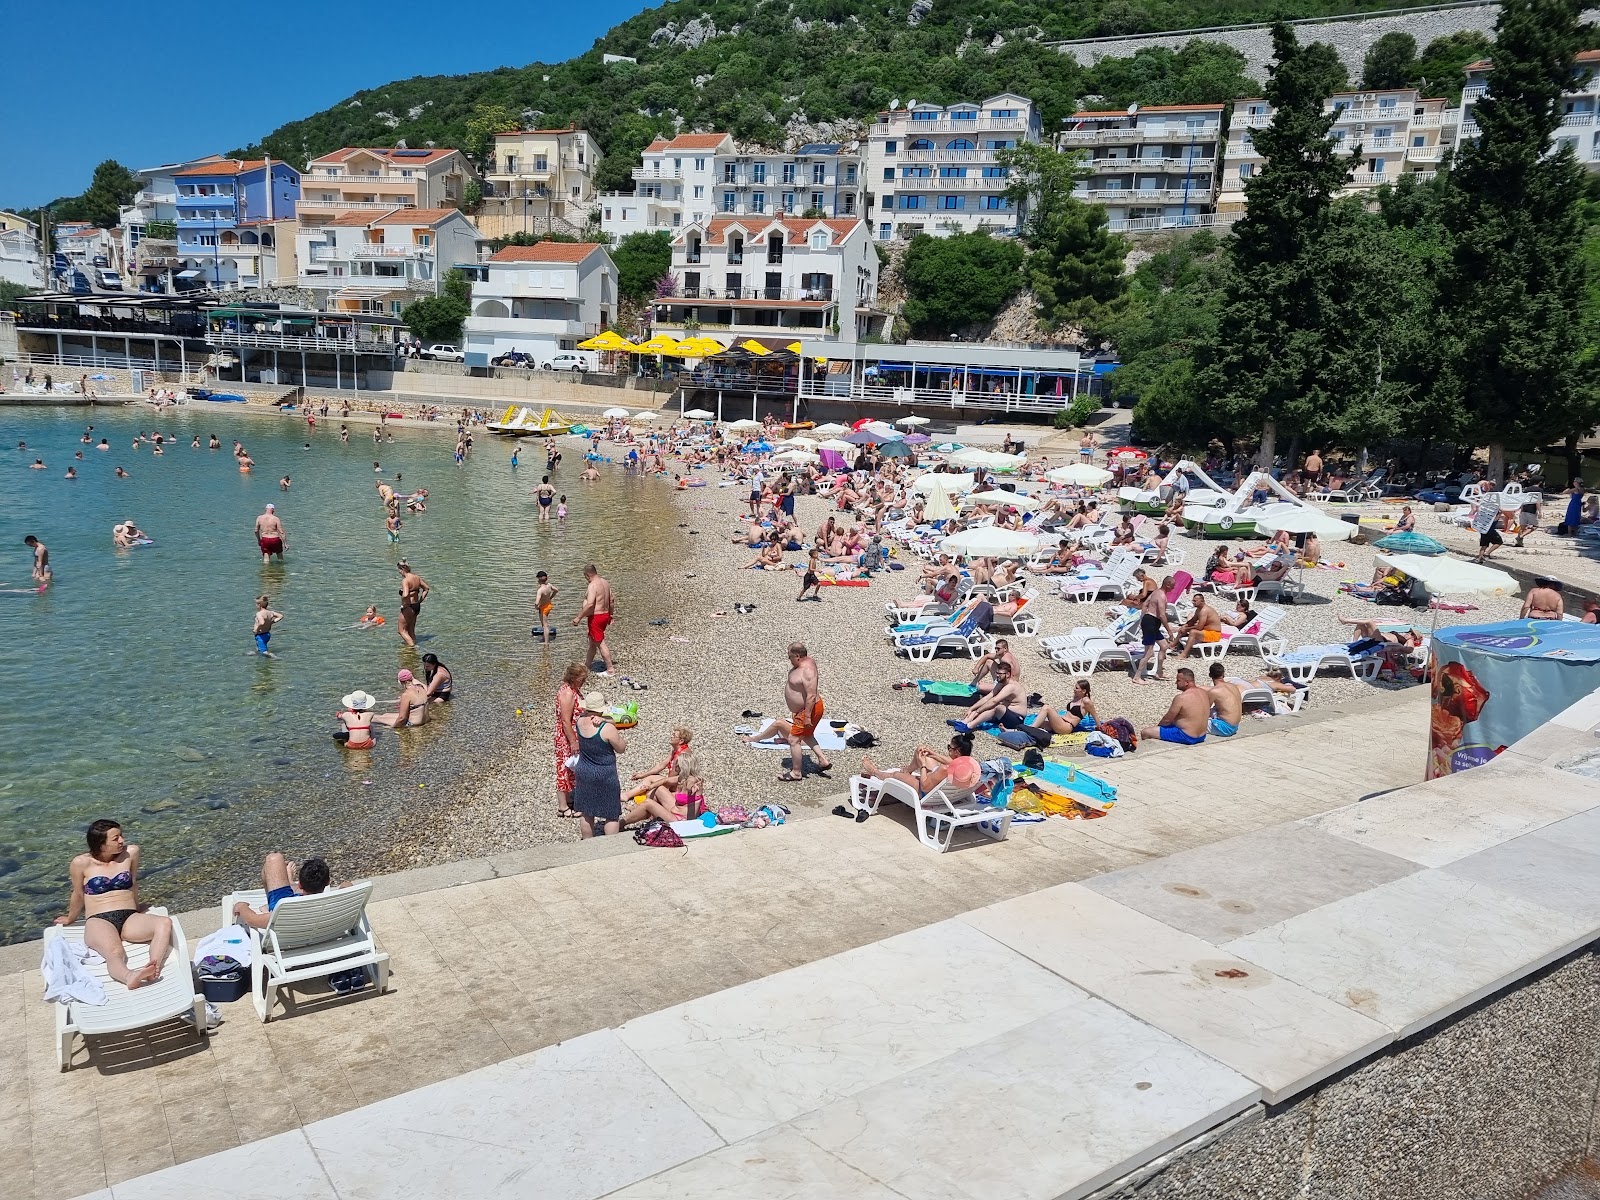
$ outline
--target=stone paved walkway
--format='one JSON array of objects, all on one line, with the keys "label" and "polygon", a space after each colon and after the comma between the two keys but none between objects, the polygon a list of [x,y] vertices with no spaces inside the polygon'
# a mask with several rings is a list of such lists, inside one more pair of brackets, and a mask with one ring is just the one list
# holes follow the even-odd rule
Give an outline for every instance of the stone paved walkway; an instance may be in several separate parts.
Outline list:
[{"label": "stone paved walkway", "polygon": [[[0,1177],[7,1200],[55,1200],[87,1193],[181,1162],[297,1128],[429,1083],[1051,885],[1085,878],[1349,803],[1365,794],[1417,781],[1422,769],[1427,706],[1421,688],[1374,697],[1355,713],[1325,712],[1268,724],[1251,736],[1191,749],[1155,747],[1111,767],[1122,798],[1106,819],[1016,827],[1008,841],[933,856],[891,812],[862,825],[822,815],[775,829],[717,839],[677,852],[585,848],[584,861],[381,900],[370,910],[374,926],[393,963],[392,994],[347,999],[303,993],[293,1009],[263,1027],[245,1000],[225,1007],[226,1020],[204,1049],[179,1025],[78,1046],[70,1073],[56,1072],[52,1020],[36,969],[0,976]],[[184,920],[191,941],[217,922],[213,913]]]}]

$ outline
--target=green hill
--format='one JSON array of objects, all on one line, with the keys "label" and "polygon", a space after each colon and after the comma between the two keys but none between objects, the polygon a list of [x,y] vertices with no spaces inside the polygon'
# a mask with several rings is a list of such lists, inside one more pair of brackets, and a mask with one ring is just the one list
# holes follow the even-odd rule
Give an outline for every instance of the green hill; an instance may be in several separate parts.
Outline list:
[{"label": "green hill", "polygon": [[[1147,51],[1141,70],[1085,69],[1041,43],[1049,39],[1145,32],[1269,19],[1320,16],[1383,8],[1380,0],[1108,0],[1093,4],[1038,0],[710,0],[683,0],[653,8],[620,24],[598,39],[591,50],[563,63],[509,67],[459,76],[418,77],[363,91],[332,108],[283,126],[251,148],[300,163],[345,144],[475,145],[468,123],[476,114],[549,127],[573,123],[594,133],[606,154],[601,187],[624,186],[639,150],[654,135],[681,127],[726,129],[741,138],[779,144],[790,119],[818,122],[864,118],[896,99],[948,103],[1012,90],[1039,101],[1047,130],[1072,111],[1079,95],[1100,94],[1115,102],[1194,102],[1238,96],[1238,56],[1215,45],[1184,55]],[[638,63],[602,63],[603,52],[635,57]]]}]

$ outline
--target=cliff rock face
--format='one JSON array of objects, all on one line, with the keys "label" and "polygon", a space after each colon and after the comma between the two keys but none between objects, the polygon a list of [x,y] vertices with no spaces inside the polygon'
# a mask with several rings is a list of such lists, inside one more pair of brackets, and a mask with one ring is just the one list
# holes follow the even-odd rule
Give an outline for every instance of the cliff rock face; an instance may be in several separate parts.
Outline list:
[{"label": "cliff rock face", "polygon": [[680,26],[677,22],[669,22],[652,33],[649,40],[650,46],[672,45],[695,50],[705,43],[722,35],[717,28],[714,20],[706,15],[692,19]]},{"label": "cliff rock face", "polygon": [[913,27],[920,25],[923,20],[934,8],[933,0],[914,0],[908,12],[906,20],[907,25]]}]

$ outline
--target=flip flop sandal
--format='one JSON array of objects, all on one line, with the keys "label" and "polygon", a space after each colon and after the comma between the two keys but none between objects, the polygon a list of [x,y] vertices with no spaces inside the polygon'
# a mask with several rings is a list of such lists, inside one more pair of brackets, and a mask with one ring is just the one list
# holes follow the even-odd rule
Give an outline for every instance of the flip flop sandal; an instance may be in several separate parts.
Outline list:
[{"label": "flip flop sandal", "polygon": [[854,815],[841,804],[833,807],[831,811],[832,815],[849,819]]},{"label": "flip flop sandal", "polygon": [[558,809],[556,816],[564,819],[571,818],[577,818],[581,815],[577,810],[570,808],[565,809]]},{"label": "flip flop sandal", "polygon": [[854,817],[855,823],[862,823],[866,821],[871,814],[869,811],[863,809],[857,812]]},{"label": "flip flop sandal", "polygon": [[746,709],[740,714],[744,718],[760,718],[763,714],[757,711]]},{"label": "flip flop sandal", "polygon": [[740,736],[749,736],[756,732],[753,726],[741,724],[733,727],[731,731],[734,734]]},{"label": "flip flop sandal", "polygon": [[821,778],[829,778],[830,772],[834,769],[831,763],[826,766],[813,766],[813,773]]},{"label": "flip flop sandal", "polygon": [[803,782],[803,776],[798,776],[786,771],[776,777],[777,781],[784,782]]}]

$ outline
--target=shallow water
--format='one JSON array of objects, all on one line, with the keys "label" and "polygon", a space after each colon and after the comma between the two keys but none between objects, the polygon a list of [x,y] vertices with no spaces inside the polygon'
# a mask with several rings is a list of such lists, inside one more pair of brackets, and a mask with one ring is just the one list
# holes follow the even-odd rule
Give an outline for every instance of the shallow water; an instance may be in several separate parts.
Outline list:
[{"label": "shallow water", "polygon": [[[180,439],[161,456],[129,448],[134,432],[157,427],[148,409],[0,410],[0,644],[7,648],[9,694],[0,708],[0,941],[31,936],[66,904],[66,867],[91,819],[112,815],[144,849],[143,900],[189,908],[249,880],[265,850],[328,855],[336,875],[368,869],[408,813],[439,800],[522,743],[517,707],[547,706],[568,658],[582,651],[581,632],[566,624],[582,600],[582,564],[594,559],[616,586],[625,641],[629,598],[647,596],[656,566],[680,552],[674,521],[642,518],[641,510],[670,511],[664,485],[603,468],[599,484],[579,483],[584,444],[567,436],[555,481],[569,496],[569,521],[540,526],[530,494],[543,472],[543,442],[523,441],[519,470],[509,468],[510,444],[478,431],[474,457],[457,470],[449,430],[397,427],[397,441],[374,447],[370,428],[352,424],[349,446],[340,445],[335,419],[308,436],[302,423],[209,406],[165,414],[158,425]],[[392,701],[399,667],[417,670],[429,650],[453,668],[458,699],[423,730],[381,734],[374,752],[345,753],[329,738],[340,696],[359,687]],[[404,555],[433,588],[419,622],[419,649],[409,651],[396,636],[398,559]],[[398,490],[429,489],[428,512],[406,519],[399,546],[389,545],[373,480],[399,476]],[[560,588],[561,635],[548,650],[529,639],[535,571],[542,568]],[[251,528],[266,502],[276,503],[289,535],[285,564],[262,566]],[[252,656],[253,598],[264,591],[285,617],[272,636],[273,660]],[[48,544],[57,581],[43,596],[29,592],[28,533]],[[111,545],[112,525],[132,518],[156,544],[120,552]],[[370,602],[390,621],[377,631],[351,628]],[[229,447],[240,438],[257,463],[251,475],[237,471]],[[101,453],[77,441],[88,422],[114,449]],[[214,431],[224,448],[203,448]]]}]

